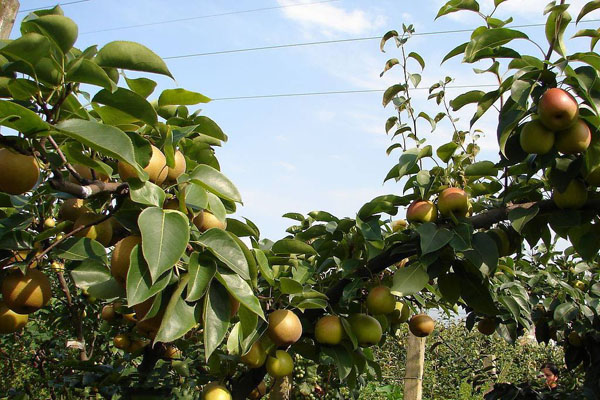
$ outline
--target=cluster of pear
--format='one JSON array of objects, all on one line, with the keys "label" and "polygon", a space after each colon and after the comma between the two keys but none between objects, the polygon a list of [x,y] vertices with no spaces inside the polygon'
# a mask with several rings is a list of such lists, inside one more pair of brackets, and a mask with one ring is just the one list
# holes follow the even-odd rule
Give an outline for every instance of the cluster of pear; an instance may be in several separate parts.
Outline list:
[{"label": "cluster of pear", "polygon": [[[585,152],[590,145],[592,138],[591,130],[586,122],[580,116],[578,102],[571,94],[561,88],[551,88],[544,92],[537,105],[537,115],[530,121],[523,124],[519,138],[520,146],[526,153],[541,155],[549,153],[553,148],[565,155],[577,155]],[[587,195],[586,184],[581,179],[572,179],[562,192],[556,188],[552,191],[552,197],[556,206],[562,209],[574,209],[582,207],[587,202]],[[600,186],[600,166],[592,166],[587,173],[585,179],[589,185]]]},{"label": "cluster of pear", "polygon": [[[433,201],[425,200],[416,200],[411,203],[407,210],[406,217],[409,222],[418,222],[422,223],[429,222],[436,222],[438,215],[438,211],[444,217],[468,217],[472,212],[472,206],[469,200],[467,193],[462,189],[454,187],[444,188],[438,197],[437,202],[437,206]],[[393,226],[400,228],[400,225]]]}]

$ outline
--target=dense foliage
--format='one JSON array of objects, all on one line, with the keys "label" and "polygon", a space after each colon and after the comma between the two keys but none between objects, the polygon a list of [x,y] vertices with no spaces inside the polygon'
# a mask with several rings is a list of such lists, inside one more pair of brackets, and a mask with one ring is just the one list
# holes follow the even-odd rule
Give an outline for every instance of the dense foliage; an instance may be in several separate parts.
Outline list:
[{"label": "dense foliage", "polygon": [[[545,8],[547,45],[531,47],[542,56],[526,54],[509,47],[514,40],[531,41],[528,36],[493,15],[505,0],[495,0],[492,12],[484,14],[475,0],[448,0],[437,16],[470,11],[482,17],[482,25],[443,59],[443,63],[462,55],[464,63],[477,63],[477,73],[493,74],[499,87],[488,92],[473,90],[449,100],[446,89],[453,79],[446,78],[429,88],[430,100],[440,108],[435,116],[416,110],[411,91],[419,85],[426,60],[409,48],[413,26],[384,34],[380,47],[395,41],[400,56],[387,61],[383,73],[399,72],[400,82],[384,92],[383,106],[393,105],[395,114],[384,125],[394,140],[387,153],[403,152],[385,179],[399,182],[397,193],[375,198],[361,207],[354,218],[339,218],[326,211],[284,214],[294,222],[286,237],[274,242],[263,239],[253,221],[231,218],[242,198],[234,184],[221,172],[214,150],[228,139],[213,120],[187,108],[211,100],[202,94],[177,88],[154,94],[157,84],[143,74],[172,76],[163,60],[141,44],[118,41],[81,50],[74,47],[79,27],[57,7],[30,13],[21,24],[21,37],[0,43],[0,124],[15,133],[0,137],[0,234],[2,359],[16,372],[36,378],[18,383],[17,391],[53,396],[94,394],[115,399],[145,395],[198,398],[201,390],[243,400],[270,373],[275,398],[288,389],[294,359],[312,364],[311,375],[326,376],[327,396],[357,397],[368,380],[382,377],[381,363],[373,349],[390,339],[409,314],[421,314],[433,308],[449,315],[464,310],[468,330],[480,325],[511,343],[535,327],[538,342],[555,341],[563,347],[566,369],[586,372],[582,388],[563,394],[579,399],[600,396],[600,313],[598,191],[600,176],[599,57],[593,50],[599,36],[597,30],[579,30],[576,38],[589,38],[591,51],[568,54],[563,33],[572,19],[564,1]],[[497,108],[500,161],[479,160],[478,134],[472,124]],[[445,122],[453,129],[452,139],[435,150],[421,132],[434,131]],[[411,332],[426,337],[434,327],[432,321],[422,314],[410,322]],[[476,107],[471,122],[459,120],[455,113],[468,104]],[[600,5],[592,0],[580,10],[576,23]],[[496,396],[519,389],[508,385],[496,387],[490,396]],[[314,378],[297,390],[319,392]],[[407,221],[389,222],[407,206]],[[31,369],[15,363],[31,355]],[[444,376],[439,369],[429,375]]]}]

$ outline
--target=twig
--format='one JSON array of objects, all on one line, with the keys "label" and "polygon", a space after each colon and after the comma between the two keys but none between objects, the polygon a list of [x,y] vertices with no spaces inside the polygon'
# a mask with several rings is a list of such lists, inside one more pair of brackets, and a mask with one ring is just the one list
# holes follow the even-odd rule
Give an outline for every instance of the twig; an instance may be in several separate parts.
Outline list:
[{"label": "twig", "polygon": [[52,136],[48,135],[47,137],[52,146],[55,150],[63,162],[65,164],[66,168],[77,181],[81,183],[84,183],[84,178],[82,178],[80,174],[76,171],[68,161],[58,145]]}]

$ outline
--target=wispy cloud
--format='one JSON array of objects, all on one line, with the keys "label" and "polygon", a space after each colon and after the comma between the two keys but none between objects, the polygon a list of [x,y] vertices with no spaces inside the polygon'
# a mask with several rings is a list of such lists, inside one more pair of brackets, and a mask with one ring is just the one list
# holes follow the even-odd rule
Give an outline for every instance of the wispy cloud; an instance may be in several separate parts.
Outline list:
[{"label": "wispy cloud", "polygon": [[[282,9],[284,16],[297,22],[307,29],[316,29],[322,34],[329,36],[340,33],[356,35],[368,32],[377,31],[385,24],[386,18],[381,15],[370,15],[362,10],[346,10],[331,4],[313,4],[308,7],[289,7]],[[299,4],[295,1],[289,0],[278,0],[278,3],[285,6]]]}]

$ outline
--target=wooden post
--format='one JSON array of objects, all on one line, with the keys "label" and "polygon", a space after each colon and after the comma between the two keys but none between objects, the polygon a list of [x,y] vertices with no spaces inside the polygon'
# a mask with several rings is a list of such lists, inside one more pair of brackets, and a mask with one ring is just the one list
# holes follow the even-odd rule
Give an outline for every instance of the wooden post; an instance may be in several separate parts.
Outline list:
[{"label": "wooden post", "polygon": [[424,367],[425,346],[426,338],[420,338],[415,336],[409,331],[408,333],[406,365],[404,383],[404,400],[422,400],[422,382]]},{"label": "wooden post", "polygon": [[16,18],[17,13],[19,8],[19,0],[0,0],[0,39],[8,39],[14,23]]}]

